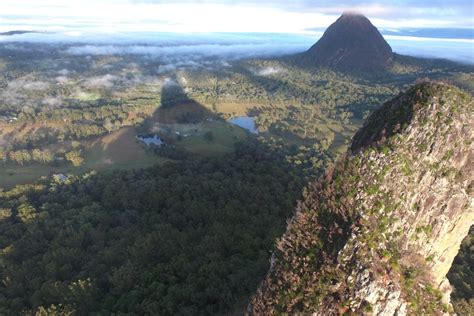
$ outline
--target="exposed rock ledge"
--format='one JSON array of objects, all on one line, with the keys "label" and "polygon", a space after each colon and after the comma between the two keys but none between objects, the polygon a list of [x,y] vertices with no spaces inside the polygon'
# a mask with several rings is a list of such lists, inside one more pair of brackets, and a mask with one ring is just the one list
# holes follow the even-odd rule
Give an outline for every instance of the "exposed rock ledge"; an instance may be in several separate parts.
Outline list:
[{"label": "exposed rock ledge", "polygon": [[450,312],[449,298],[450,286],[446,276],[463,239],[474,222],[473,183],[474,153],[473,149],[474,111],[472,96],[450,86],[437,83],[424,83],[416,86],[383,106],[371,116],[366,124],[354,137],[350,151],[319,181],[311,185],[297,208],[295,216],[289,223],[286,234],[278,241],[269,273],[250,303],[249,314],[262,315],[286,313],[300,313],[318,315],[328,315],[346,313],[385,315],[428,314],[442,314]]}]

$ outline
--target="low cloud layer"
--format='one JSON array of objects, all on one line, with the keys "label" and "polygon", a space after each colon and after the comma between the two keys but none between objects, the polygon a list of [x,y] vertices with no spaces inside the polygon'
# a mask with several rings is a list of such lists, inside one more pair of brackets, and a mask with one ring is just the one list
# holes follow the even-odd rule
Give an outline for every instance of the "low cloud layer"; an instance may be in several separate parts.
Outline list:
[{"label": "low cloud layer", "polygon": [[[85,33],[81,36],[71,36],[60,33],[48,34],[24,34],[5,37],[0,36],[0,45],[4,42],[4,48],[23,50],[36,48],[28,43],[48,44],[71,56],[120,56],[126,55],[137,56],[159,60],[162,64],[153,69],[156,74],[163,74],[182,69],[196,69],[214,67],[213,63],[218,62],[222,68],[229,66],[228,61],[256,57],[270,57],[303,52],[316,42],[322,34],[322,30],[317,30],[307,34],[276,34],[258,33],[196,34],[144,33],[137,33],[93,34]],[[468,63],[473,63],[472,56],[474,52],[474,40],[470,39],[449,38],[431,39],[413,36],[402,36],[386,35],[385,37],[396,53],[420,56],[445,58]],[[65,83],[71,74],[65,69],[58,65],[56,76],[58,82]],[[270,75],[278,70],[266,69],[259,75]],[[390,34],[404,34],[408,31],[397,33],[394,28]],[[113,84],[109,80],[105,83],[109,86]],[[37,45],[39,50],[42,45]]]},{"label": "low cloud layer", "polygon": [[250,34],[246,33],[226,34],[180,34],[158,33],[123,33],[109,34],[85,33],[80,36],[70,36],[63,33],[49,33],[35,34],[31,33],[9,36],[0,36],[0,44],[3,42],[11,48],[18,42],[18,49],[24,49],[24,44],[29,43],[59,45],[65,46],[64,50],[67,54],[74,55],[96,56],[103,55],[144,55],[161,58],[172,61],[181,60],[183,56],[189,56],[188,60],[198,60],[204,58],[214,57],[230,60],[253,57],[264,57],[285,55],[303,51],[309,48],[315,40],[315,34]]},{"label": "low cloud layer", "polygon": [[279,67],[275,67],[269,66],[271,67],[267,67],[259,69],[252,69],[252,71],[255,75],[264,76],[269,76],[281,73],[281,72],[285,71],[283,68]]},{"label": "low cloud layer", "polygon": [[88,88],[113,88],[115,81],[119,79],[115,76],[110,74],[107,74],[103,76],[94,77],[87,79],[84,85]]},{"label": "low cloud layer", "polygon": [[420,57],[433,58],[440,58],[452,60],[468,64],[473,64],[474,62],[473,56],[474,56],[474,40],[451,40],[437,39],[415,38],[407,38],[399,36],[387,36],[387,40],[394,51],[400,54]]},{"label": "low cloud layer", "polygon": [[147,55],[159,57],[168,57],[189,55],[196,58],[203,57],[216,57],[228,59],[235,59],[262,56],[263,57],[283,55],[300,52],[308,48],[308,44],[286,45],[279,43],[274,44],[233,44],[229,45],[215,44],[191,45],[165,46],[147,46],[135,45],[129,46],[107,45],[92,45],[74,46],[67,49],[66,52],[75,55]]}]

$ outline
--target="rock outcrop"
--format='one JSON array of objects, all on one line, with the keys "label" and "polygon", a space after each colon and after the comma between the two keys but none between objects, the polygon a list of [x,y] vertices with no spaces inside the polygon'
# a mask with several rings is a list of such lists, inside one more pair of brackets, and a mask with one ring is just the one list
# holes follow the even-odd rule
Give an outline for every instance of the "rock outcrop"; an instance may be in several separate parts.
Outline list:
[{"label": "rock outcrop", "polygon": [[391,48],[377,29],[365,16],[353,13],[344,13],[336,22],[329,26],[319,41],[310,48],[304,55],[304,59],[308,62],[315,65],[333,68],[340,70],[378,70],[389,66],[392,62],[394,57]]},{"label": "rock outcrop", "polygon": [[307,189],[285,234],[277,243],[268,275],[249,304],[249,314],[268,315],[279,313],[325,315],[348,313],[381,315],[440,314],[450,312],[449,300],[450,286],[446,276],[463,239],[474,222],[473,187],[474,152],[473,147],[474,108],[472,96],[454,87],[439,83],[426,82],[415,86],[384,105],[371,115],[364,127],[354,136],[350,150],[322,178]]}]

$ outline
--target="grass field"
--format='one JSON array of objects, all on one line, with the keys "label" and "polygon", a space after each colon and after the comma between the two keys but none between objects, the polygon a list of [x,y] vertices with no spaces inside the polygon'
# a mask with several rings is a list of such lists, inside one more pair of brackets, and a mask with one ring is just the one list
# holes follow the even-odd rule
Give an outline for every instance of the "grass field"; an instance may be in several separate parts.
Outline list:
[{"label": "grass field", "polygon": [[[19,184],[31,183],[42,177],[57,173],[72,174],[81,174],[93,170],[100,171],[118,169],[137,169],[163,163],[170,160],[146,151],[146,147],[136,139],[136,133],[134,127],[126,127],[112,133],[92,140],[82,142],[84,162],[80,167],[74,167],[69,163],[64,161],[58,162],[56,166],[43,165],[36,163],[21,166],[13,164],[8,164],[0,168],[0,188],[7,189]],[[200,124],[198,130],[190,136],[184,138],[180,141],[176,141],[176,145],[192,153],[204,155],[219,155],[231,152],[234,148],[235,143],[248,137],[248,133],[244,129],[227,123],[223,121],[207,121]],[[207,132],[212,132],[213,140],[206,140],[204,136]]]},{"label": "grass field", "polygon": [[[188,151],[193,153],[207,155],[223,154],[228,153],[234,150],[234,145],[238,142],[244,140],[249,135],[245,130],[241,128],[222,121],[214,121],[212,122],[208,122],[202,125],[201,129],[196,133],[191,136],[187,137],[176,143],[176,145],[182,147]],[[204,136],[208,132],[212,132],[212,140],[206,140]]]},{"label": "grass field", "polygon": [[93,170],[101,171],[101,170],[124,169],[142,168],[150,166],[157,163],[162,163],[168,160],[147,152],[145,147],[136,140],[134,128],[128,127],[88,142],[84,142],[84,155],[85,160],[83,165],[79,167],[74,167],[68,162],[59,162],[57,166],[51,166],[34,163],[23,166],[12,164],[8,164],[4,167],[0,167],[0,188],[10,188],[18,184],[24,184],[31,183],[43,176],[48,176],[55,173],[74,174],[81,174]]},{"label": "grass field", "polygon": [[79,92],[75,96],[74,95],[75,99],[82,101],[94,101],[100,99],[101,97],[100,93],[96,92]]},{"label": "grass field", "polygon": [[237,103],[237,102],[231,103],[233,102],[224,102],[216,104],[216,108],[217,112],[222,113],[226,116],[244,116],[248,115],[250,110],[257,108],[263,105],[269,105],[267,104],[261,104],[254,102]]},{"label": "grass field", "polygon": [[[175,145],[195,154],[208,155],[218,155],[228,153],[234,150],[234,145],[248,137],[248,133],[243,129],[237,126],[227,123],[221,119],[206,106],[191,100],[187,101],[168,107],[159,107],[150,119],[149,124],[150,128],[147,132],[157,133],[167,141],[172,141]],[[183,116],[192,117],[193,123],[184,123],[180,121]],[[212,140],[205,139],[204,135],[210,131],[212,134]],[[178,140],[176,133],[183,135],[189,135]]]},{"label": "grass field", "polygon": [[130,127],[126,127],[119,130],[108,135],[101,137],[94,141],[89,143],[85,152],[85,164],[80,168],[99,170],[115,168],[140,168],[148,166],[158,162],[163,162],[163,159],[155,155],[146,152],[145,147],[135,138],[136,134],[134,128]]},{"label": "grass field", "polygon": [[75,173],[76,170],[71,166],[66,164],[55,167],[55,166],[40,165],[35,163],[29,165],[21,166],[10,164],[0,168],[0,188],[8,189],[16,185],[21,184],[26,184],[31,183],[43,176],[46,176],[53,173]]}]

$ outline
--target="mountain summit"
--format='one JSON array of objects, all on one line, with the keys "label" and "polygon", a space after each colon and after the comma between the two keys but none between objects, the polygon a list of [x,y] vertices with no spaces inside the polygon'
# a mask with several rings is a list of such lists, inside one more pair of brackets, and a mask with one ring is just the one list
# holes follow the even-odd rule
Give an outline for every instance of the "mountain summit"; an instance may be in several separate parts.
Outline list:
[{"label": "mountain summit", "polygon": [[319,41],[310,48],[305,54],[306,59],[319,66],[325,66],[341,70],[370,70],[383,68],[389,65],[393,59],[392,49],[374,25],[364,15],[353,13],[345,13],[331,25],[327,29]]}]

